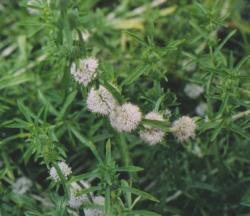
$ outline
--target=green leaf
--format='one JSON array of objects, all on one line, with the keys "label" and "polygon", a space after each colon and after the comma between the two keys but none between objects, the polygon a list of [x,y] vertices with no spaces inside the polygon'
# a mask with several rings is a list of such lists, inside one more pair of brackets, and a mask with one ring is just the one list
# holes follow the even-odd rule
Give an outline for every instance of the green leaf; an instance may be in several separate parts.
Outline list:
[{"label": "green leaf", "polygon": [[147,126],[152,126],[152,127],[161,129],[166,132],[170,131],[169,130],[169,122],[165,120],[165,121],[152,120],[144,119],[142,120],[142,124],[149,125]]},{"label": "green leaf", "polygon": [[236,69],[236,70],[240,70],[241,67],[250,59],[250,55],[249,55],[244,58],[237,64]]},{"label": "green leaf", "polygon": [[[127,204],[128,208],[130,209],[132,205],[132,198],[131,194],[132,196],[131,192],[125,192],[124,195],[125,193],[125,197]],[[129,183],[128,185],[127,181],[123,180],[121,180],[121,185],[124,187],[129,187]]]},{"label": "green leaf", "polygon": [[64,104],[61,110],[60,111],[60,112],[57,118],[57,121],[59,121],[64,118],[66,112],[69,107],[74,100],[77,94],[77,91],[74,91],[70,93],[66,99]]},{"label": "green leaf", "polygon": [[133,38],[138,42],[145,46],[147,45],[144,40],[139,37],[139,36],[134,33],[130,31],[123,31],[128,34],[130,35],[128,36],[131,36]]},{"label": "green leaf", "polygon": [[195,183],[190,186],[190,188],[194,188],[198,189],[205,190],[213,192],[219,192],[218,188],[213,185],[212,185],[205,183],[201,182],[197,182]]},{"label": "green leaf", "polygon": [[234,30],[230,32],[221,43],[216,49],[215,52],[215,54],[219,52],[223,47],[230,39],[231,38],[234,36],[237,31],[238,30]]},{"label": "green leaf", "polygon": [[240,204],[244,206],[250,207],[250,191],[247,191],[245,195],[243,197]]},{"label": "green leaf", "polygon": [[125,135],[121,133],[120,132],[117,136],[116,142],[118,146],[120,153],[122,157],[123,163],[126,167],[127,166],[131,163],[130,160],[130,154],[128,144],[125,139]]},{"label": "green leaf", "polygon": [[238,134],[244,138],[246,140],[250,141],[249,130],[248,132],[243,129],[244,128],[237,126],[239,125],[233,124],[232,124],[230,128],[233,132]]},{"label": "green leaf", "polygon": [[160,214],[153,212],[145,210],[134,210],[127,214],[129,216],[131,215],[132,216],[132,215],[137,216],[162,216]]},{"label": "green leaf", "polygon": [[106,161],[107,165],[110,165],[112,162],[111,148],[111,144],[110,139],[109,139],[106,144]]},{"label": "green leaf", "polygon": [[126,167],[122,167],[115,169],[119,172],[138,172],[143,170],[143,168],[135,166],[124,166]]},{"label": "green leaf", "polygon": [[208,34],[207,33],[202,30],[204,29],[201,29],[197,23],[193,20],[191,20],[190,23],[193,28],[199,33],[199,37],[203,37],[204,39],[208,39]]},{"label": "green leaf", "polygon": [[130,72],[126,79],[122,82],[121,86],[125,85],[129,85],[136,81],[136,80],[140,78],[140,76],[147,72],[150,67],[148,66],[150,65],[144,65],[140,66],[136,69],[135,70]]},{"label": "green leaf", "polygon": [[130,192],[136,195],[141,196],[141,197],[155,202],[159,202],[159,200],[158,200],[153,196],[148,193],[145,192],[138,189],[133,188],[129,187],[125,187],[123,186],[119,188],[121,189],[121,190],[125,192]]},{"label": "green leaf", "polygon": [[71,50],[73,47],[73,41],[71,29],[68,17],[68,13],[67,16],[66,14],[63,20],[64,22],[64,29],[65,43],[68,49]]},{"label": "green leaf", "polygon": [[23,114],[25,118],[28,122],[32,122],[32,112],[28,107],[24,105],[22,101],[18,100],[17,103],[18,108],[22,114]]},{"label": "green leaf", "polygon": [[82,135],[80,133],[76,128],[72,127],[70,127],[70,128],[72,132],[76,137],[77,139],[78,137],[78,140],[89,148],[90,148],[90,149],[95,156],[96,158],[99,162],[99,163],[103,163],[101,158],[95,146],[92,142]]},{"label": "green leaf", "polygon": [[4,77],[0,79],[0,90],[7,88],[13,87],[24,83],[27,82],[32,81],[34,79],[33,75],[29,73],[30,74],[26,73],[18,73],[20,74],[16,74],[5,76]]},{"label": "green leaf", "polygon": [[77,194],[77,195],[81,196],[79,195],[82,195],[95,192],[102,189],[101,188],[100,186],[95,186],[93,187],[85,188],[78,191]]},{"label": "green leaf", "polygon": [[41,101],[45,107],[48,107],[49,112],[55,115],[56,116],[58,116],[59,113],[50,102],[44,95],[42,92],[43,91],[38,90],[38,97]]},{"label": "green leaf", "polygon": [[74,176],[71,177],[70,182],[77,182],[83,180],[88,179],[92,178],[91,179],[98,177],[99,177],[99,175],[98,170],[93,170],[93,171],[86,173],[80,175]]},{"label": "green leaf", "polygon": [[162,95],[157,101],[155,104],[155,106],[154,111],[158,112],[160,108],[160,106],[162,103],[165,97],[165,95]]}]

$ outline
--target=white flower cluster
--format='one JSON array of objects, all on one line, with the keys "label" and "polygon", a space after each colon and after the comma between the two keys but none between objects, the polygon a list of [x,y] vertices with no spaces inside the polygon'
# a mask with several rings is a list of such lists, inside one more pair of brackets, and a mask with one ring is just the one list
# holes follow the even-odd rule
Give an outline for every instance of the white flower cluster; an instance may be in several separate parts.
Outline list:
[{"label": "white flower cluster", "polygon": [[184,91],[186,95],[192,99],[196,99],[197,98],[204,92],[204,88],[202,86],[195,84],[188,84],[184,87]]},{"label": "white flower cluster", "polygon": [[[154,128],[152,127],[147,125],[143,125],[144,127],[144,129],[140,131],[140,135],[141,139],[150,144],[151,145],[157,144],[157,143],[161,142],[164,136],[164,131],[160,130],[162,129]],[[156,112],[149,112],[145,117],[145,119],[151,120],[164,121],[164,119],[162,115]]]},{"label": "white flower cluster", "polygon": [[173,124],[171,128],[171,131],[181,143],[182,142],[189,140],[189,138],[194,137],[195,135],[195,133],[196,125],[194,120],[188,116],[183,116],[177,120],[173,122]]},{"label": "white flower cluster", "polygon": [[[130,132],[136,129],[142,119],[142,115],[139,108],[137,106],[130,103],[126,103],[120,106],[113,96],[104,86],[100,85],[98,90],[92,87],[88,94],[87,101],[87,107],[91,112],[98,113],[102,115],[109,115],[109,119],[112,126],[119,132]],[[80,61],[80,65],[79,67],[74,63],[72,64],[71,69],[71,73],[76,81],[81,84],[82,84],[86,87],[96,76],[96,70],[98,66],[98,61],[93,58],[87,58]]]},{"label": "white flower cluster", "polygon": [[91,81],[95,79],[96,75],[96,71],[98,67],[98,60],[94,58],[90,57],[89,57],[85,59],[84,59],[79,62],[79,67],[76,63],[72,63],[71,69],[71,73],[76,81],[77,82],[80,84],[84,85],[86,87]]},{"label": "white flower cluster", "polygon": [[[71,167],[70,167],[63,161],[62,161],[58,163],[58,165],[64,177],[67,179],[72,172]],[[60,178],[55,167],[52,167],[49,172],[49,173],[51,177],[54,181],[59,181],[60,179]]]},{"label": "white flower cluster", "polygon": [[[130,103],[125,103],[120,105],[113,96],[104,86],[100,85],[98,89],[92,87],[89,92],[87,98],[87,109],[94,113],[98,113],[107,117],[108,115],[111,126],[119,132],[131,132],[135,130],[139,125],[142,119],[142,114],[139,107]],[[96,76],[96,70],[98,66],[98,60],[94,58],[86,58],[82,60],[81,59],[79,67],[73,62],[71,69],[71,73],[77,82],[84,85],[86,87]],[[191,118],[184,116],[174,122],[170,130],[174,134],[178,140],[182,142],[187,140],[191,137],[195,137],[195,132],[196,126],[195,122]],[[164,131],[158,128],[149,127],[149,126],[143,124],[144,128],[139,132],[141,139],[151,145],[161,142],[165,135]],[[204,90],[201,86],[194,84],[186,84],[184,91],[189,97],[194,99],[198,97],[202,94]],[[150,112],[144,118],[150,120],[165,121],[162,115],[155,112]],[[171,116],[171,112],[167,108],[165,115],[169,117]]]},{"label": "white flower cluster", "polygon": [[[77,194],[84,188],[89,188],[90,186],[87,182],[83,181],[79,181],[81,182],[75,182],[71,183],[70,188],[70,198],[68,202],[68,206],[73,209],[78,209],[83,205],[86,203],[90,203],[90,201],[87,195],[86,194],[82,195]],[[87,216],[104,216],[104,212],[102,209],[96,208],[97,209],[91,208],[86,208],[88,209],[84,209],[84,214]],[[92,200],[94,204],[101,206],[105,205],[104,204],[104,197],[100,196],[93,196],[92,192],[90,195]]]},{"label": "white flower cluster", "polygon": [[[85,216],[104,216],[104,212],[103,209],[89,209],[91,208],[87,209],[84,210]],[[97,205],[103,206],[105,201],[104,197],[102,196],[97,196],[93,198],[93,203]]]},{"label": "white flower cluster", "polygon": [[26,177],[21,177],[17,179],[13,186],[13,189],[12,190],[14,193],[21,194],[21,195],[24,194],[29,191],[32,186],[32,181]]},{"label": "white flower cluster", "polygon": [[71,191],[70,199],[69,200],[68,204],[71,208],[76,209],[80,208],[81,205],[86,201],[87,201],[87,196],[83,195],[77,195],[77,191]]},{"label": "white flower cluster", "polygon": [[114,128],[119,132],[131,132],[131,131],[136,129],[140,122],[142,117],[142,115],[138,107],[137,106],[130,103],[126,103],[120,106],[116,100],[113,96],[106,88],[101,85],[100,86],[98,90],[97,90],[93,88],[89,91],[87,99],[87,107],[91,112],[98,113],[104,115],[109,115],[109,119],[112,126]]},{"label": "white flower cluster", "polygon": [[87,107],[90,111],[95,113],[99,113],[103,115],[107,115],[117,106],[117,102],[110,92],[104,87],[101,84],[98,90],[96,90],[93,88],[92,87],[89,93],[88,92],[87,103]]},{"label": "white flower cluster", "polygon": [[117,106],[110,114],[109,118],[112,126],[114,128],[119,132],[130,132],[136,129],[138,126],[142,118],[142,114],[140,111],[139,107],[130,103],[126,103],[121,106]]},{"label": "white flower cluster", "polygon": [[[80,207],[83,203],[88,201],[88,199],[87,195],[83,194],[85,195],[79,195],[77,194],[82,188],[78,183],[74,182],[72,184],[71,182],[70,189],[70,198],[68,202],[68,204],[71,208],[76,209],[80,208]],[[89,186],[86,182],[80,181],[80,184],[84,186],[85,188],[89,188]]]}]

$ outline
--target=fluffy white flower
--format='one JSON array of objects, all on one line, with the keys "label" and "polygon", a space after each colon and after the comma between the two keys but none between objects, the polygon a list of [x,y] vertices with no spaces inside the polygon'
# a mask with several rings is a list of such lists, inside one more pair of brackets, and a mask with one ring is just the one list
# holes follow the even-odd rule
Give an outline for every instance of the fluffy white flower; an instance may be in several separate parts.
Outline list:
[{"label": "fluffy white flower", "polygon": [[[145,125],[144,124],[144,129],[140,131],[140,138],[151,145],[157,144],[157,143],[161,142],[164,136],[164,131],[158,128],[152,128],[151,126]],[[162,115],[156,112],[149,112],[145,117],[145,119],[152,120],[164,121],[164,119]]]},{"label": "fluffy white flower", "polygon": [[206,112],[207,108],[208,107],[206,103],[202,102],[201,103],[200,102],[196,108],[195,107],[195,112],[200,116],[204,116]]},{"label": "fluffy white flower", "polygon": [[88,201],[87,195],[80,195],[76,194],[83,188],[79,185],[83,185],[84,188],[89,188],[89,186],[86,182],[80,181],[79,184],[75,182],[71,183],[70,188],[70,200],[69,198],[68,204],[71,208],[76,209],[78,209],[83,203]]},{"label": "fluffy white flower", "polygon": [[[104,216],[104,211],[101,209],[89,209],[91,208],[87,209],[84,210],[85,216]],[[100,196],[97,196],[93,198],[94,205],[95,204],[103,206],[105,201],[104,197]]]},{"label": "fluffy white flower", "polygon": [[32,181],[26,177],[20,177],[20,179],[19,177],[15,183],[14,182],[13,188],[13,192],[19,194],[25,194],[32,186]]},{"label": "fluffy white flower", "polygon": [[[62,161],[58,163],[58,165],[62,173],[67,180],[68,176],[72,173],[71,167],[70,167],[63,161]],[[49,172],[51,177],[54,181],[59,181],[60,179],[60,178],[55,168],[56,167],[52,167]]]},{"label": "fluffy white flower", "polygon": [[194,137],[195,135],[196,124],[195,123],[193,119],[188,116],[183,116],[177,120],[173,122],[173,124],[171,128],[171,131],[180,142],[182,142],[187,141],[190,137]]},{"label": "fluffy white flower", "polygon": [[94,58],[90,57],[80,61],[79,66],[79,67],[74,63],[72,64],[71,69],[71,73],[76,81],[80,84],[82,84],[86,87],[91,81],[95,79],[96,75],[96,70],[98,66],[98,60]]},{"label": "fluffy white flower", "polygon": [[117,106],[110,114],[109,118],[112,126],[114,128],[119,132],[131,132],[131,131],[136,129],[140,122],[142,117],[139,107],[130,103],[126,103],[121,106]]},{"label": "fluffy white flower", "polygon": [[184,89],[185,94],[189,97],[193,99],[195,99],[199,97],[204,91],[204,88],[202,86],[195,84],[187,84]]},{"label": "fluffy white flower", "polygon": [[96,90],[93,88],[91,88],[87,98],[87,106],[90,111],[95,113],[99,113],[103,115],[108,115],[117,105],[117,103],[114,97],[113,96],[105,87],[101,86],[100,86],[98,90]]},{"label": "fluffy white flower", "polygon": [[68,202],[68,204],[72,209],[76,209],[80,208],[83,203],[87,200],[87,197],[83,195],[76,195],[76,192],[74,195],[73,192],[70,196],[70,198]]}]

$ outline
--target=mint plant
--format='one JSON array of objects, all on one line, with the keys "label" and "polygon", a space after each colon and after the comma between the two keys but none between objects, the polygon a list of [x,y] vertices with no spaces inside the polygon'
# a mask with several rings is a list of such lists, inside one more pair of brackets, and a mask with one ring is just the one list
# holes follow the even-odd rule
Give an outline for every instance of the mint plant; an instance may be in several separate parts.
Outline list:
[{"label": "mint plant", "polygon": [[249,214],[249,128],[250,124],[249,97],[249,17],[247,11],[250,5],[246,0],[234,1],[209,0],[205,1],[171,0],[106,1],[94,0],[22,0],[0,2],[0,118],[0,215],[65,215],[108,216],[207,215],[245,215]]}]

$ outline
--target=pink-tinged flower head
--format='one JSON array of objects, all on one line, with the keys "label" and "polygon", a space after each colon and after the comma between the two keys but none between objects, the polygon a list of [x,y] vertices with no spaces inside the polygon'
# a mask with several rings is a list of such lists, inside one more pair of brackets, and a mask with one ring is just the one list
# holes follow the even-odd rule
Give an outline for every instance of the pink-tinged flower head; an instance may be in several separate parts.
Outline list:
[{"label": "pink-tinged flower head", "polygon": [[177,139],[181,142],[187,141],[188,139],[192,137],[192,138],[195,137],[195,133],[196,125],[194,120],[188,116],[183,116],[177,120],[173,122],[173,124],[171,128],[171,131]]},{"label": "pink-tinged flower head", "polygon": [[[63,161],[62,161],[58,163],[58,165],[64,177],[67,179],[72,172],[71,167],[70,167]],[[60,179],[60,178],[55,167],[52,167],[49,172],[51,177],[54,181],[59,181]]]},{"label": "pink-tinged flower head", "polygon": [[[164,136],[164,131],[158,128],[153,128],[152,126],[144,125],[144,129],[140,131],[140,138],[146,142],[151,145],[157,144],[157,143],[161,142]],[[151,120],[164,121],[164,119],[162,115],[156,112],[149,112],[145,117],[145,119]]]},{"label": "pink-tinged flower head", "polygon": [[90,57],[80,61],[79,66],[78,66],[74,63],[72,64],[71,69],[71,73],[76,81],[77,82],[80,84],[84,85],[86,87],[91,81],[95,79],[96,75],[96,71],[98,67],[98,60],[94,58]]},{"label": "pink-tinged flower head", "polygon": [[119,132],[130,132],[136,129],[141,121],[142,117],[139,107],[130,103],[126,103],[121,106],[117,106],[110,114],[109,118],[112,126],[114,128]]},{"label": "pink-tinged flower head", "polygon": [[118,103],[117,102],[113,96],[105,87],[101,86],[100,86],[98,90],[96,90],[93,88],[91,88],[87,98],[87,106],[90,111],[95,113],[99,113],[103,115],[107,115],[116,107]]}]

